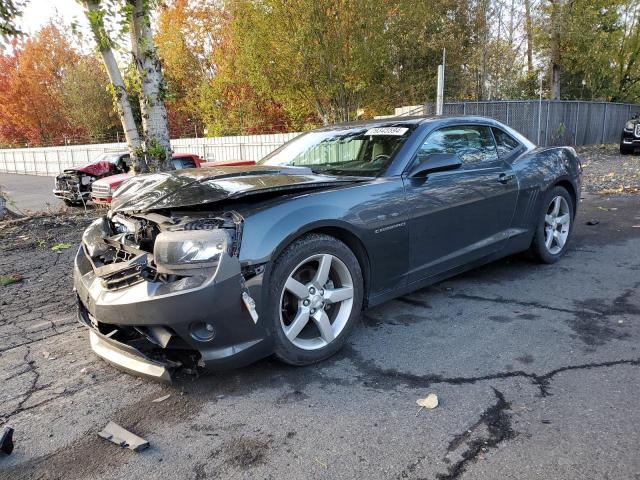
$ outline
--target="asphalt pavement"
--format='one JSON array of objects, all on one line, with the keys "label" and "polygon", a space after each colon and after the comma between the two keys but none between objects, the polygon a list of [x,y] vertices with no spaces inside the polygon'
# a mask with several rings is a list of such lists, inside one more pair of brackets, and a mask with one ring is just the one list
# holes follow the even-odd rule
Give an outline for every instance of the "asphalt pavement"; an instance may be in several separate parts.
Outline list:
[{"label": "asphalt pavement", "polygon": [[[73,247],[55,254],[49,247],[59,242],[78,242],[82,225],[69,221],[58,224],[32,223],[0,234],[0,274],[24,274],[24,281],[0,288],[0,425],[14,426],[16,447],[12,455],[0,459],[0,478],[23,479],[263,478],[322,479],[462,478],[467,479],[627,479],[640,478],[640,196],[617,197],[587,196],[582,203],[568,254],[556,265],[539,265],[522,256],[510,257],[366,311],[343,351],[328,361],[305,368],[288,367],[270,358],[236,371],[184,378],[170,386],[130,377],[99,360],[89,349],[87,332],[76,324],[70,276]],[[150,441],[151,447],[140,454],[120,448],[96,435],[110,419]],[[441,403],[436,409],[419,411],[415,401],[431,393],[437,394]]]},{"label": "asphalt pavement", "polygon": [[9,200],[8,207],[15,212],[22,213],[48,211],[55,211],[64,206],[64,202],[54,196],[52,192],[54,185],[54,178],[49,176],[42,176],[0,173],[0,190]]}]

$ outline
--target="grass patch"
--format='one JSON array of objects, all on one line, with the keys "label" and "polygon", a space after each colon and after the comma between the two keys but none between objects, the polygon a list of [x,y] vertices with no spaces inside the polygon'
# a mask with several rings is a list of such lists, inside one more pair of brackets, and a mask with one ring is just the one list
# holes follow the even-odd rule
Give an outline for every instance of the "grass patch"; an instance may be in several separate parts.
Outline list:
[{"label": "grass patch", "polygon": [[20,282],[24,279],[23,278],[20,274],[13,274],[9,275],[0,275],[0,286],[5,286]]},{"label": "grass patch", "polygon": [[51,249],[54,252],[59,252],[63,250],[68,249],[72,247],[72,244],[70,243],[62,242],[54,245]]}]

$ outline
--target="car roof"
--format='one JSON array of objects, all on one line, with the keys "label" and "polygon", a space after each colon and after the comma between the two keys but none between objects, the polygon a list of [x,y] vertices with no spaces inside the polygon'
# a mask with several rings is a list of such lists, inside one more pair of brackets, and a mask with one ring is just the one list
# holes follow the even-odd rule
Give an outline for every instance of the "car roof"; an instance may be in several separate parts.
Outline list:
[{"label": "car roof", "polygon": [[359,121],[347,122],[329,125],[316,129],[316,131],[325,131],[337,128],[372,127],[398,126],[402,125],[415,126],[426,123],[443,121],[478,122],[497,124],[496,120],[487,117],[467,115],[444,115],[440,116],[397,116]]}]

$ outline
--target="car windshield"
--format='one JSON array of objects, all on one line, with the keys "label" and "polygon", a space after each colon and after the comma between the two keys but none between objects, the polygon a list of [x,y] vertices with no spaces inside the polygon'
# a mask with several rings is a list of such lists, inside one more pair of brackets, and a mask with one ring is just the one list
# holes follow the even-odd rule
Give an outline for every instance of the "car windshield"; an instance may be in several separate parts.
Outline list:
[{"label": "car windshield", "polygon": [[98,156],[94,161],[97,162],[104,161],[112,163],[116,163],[122,155],[118,153],[103,153]]},{"label": "car windshield", "polygon": [[414,125],[403,125],[380,126],[376,127],[368,126],[353,127],[309,132],[293,139],[262,159],[258,164],[272,166],[283,166],[306,167],[317,173],[352,176],[376,176],[384,172],[413,130]]}]

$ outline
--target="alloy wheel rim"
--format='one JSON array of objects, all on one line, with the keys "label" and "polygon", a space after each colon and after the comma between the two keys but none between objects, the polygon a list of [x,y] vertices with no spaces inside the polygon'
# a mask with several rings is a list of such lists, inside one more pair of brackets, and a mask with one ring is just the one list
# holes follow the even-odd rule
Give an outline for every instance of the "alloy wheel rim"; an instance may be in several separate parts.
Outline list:
[{"label": "alloy wheel rim", "polygon": [[297,347],[306,350],[317,350],[326,346],[335,340],[344,329],[351,314],[354,294],[353,279],[346,265],[338,258],[330,254],[317,254],[309,257],[296,266],[286,280],[280,298],[280,323],[286,338]]},{"label": "alloy wheel rim", "polygon": [[562,196],[556,196],[550,203],[547,209],[545,216],[544,234],[545,238],[545,246],[549,253],[556,255],[562,251],[566,243],[569,234],[571,222],[571,216],[569,206],[567,200]]}]

